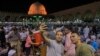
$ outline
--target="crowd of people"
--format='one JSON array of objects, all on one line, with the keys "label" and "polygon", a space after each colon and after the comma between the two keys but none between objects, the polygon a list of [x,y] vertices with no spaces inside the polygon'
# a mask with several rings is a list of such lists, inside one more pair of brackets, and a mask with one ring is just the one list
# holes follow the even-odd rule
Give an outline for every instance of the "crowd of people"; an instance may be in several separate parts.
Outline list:
[{"label": "crowd of people", "polygon": [[[100,56],[100,34],[99,27],[97,26],[94,27],[94,26],[85,25],[84,27],[82,26],[63,25],[58,26],[48,25],[44,24],[46,23],[41,23],[41,24],[37,26],[39,27],[32,27],[34,28],[29,27],[19,26],[1,26],[0,29],[0,56],[27,56],[31,55],[36,56],[43,56],[43,54],[40,54],[44,52],[45,56]],[[45,50],[42,48],[45,47]]]}]

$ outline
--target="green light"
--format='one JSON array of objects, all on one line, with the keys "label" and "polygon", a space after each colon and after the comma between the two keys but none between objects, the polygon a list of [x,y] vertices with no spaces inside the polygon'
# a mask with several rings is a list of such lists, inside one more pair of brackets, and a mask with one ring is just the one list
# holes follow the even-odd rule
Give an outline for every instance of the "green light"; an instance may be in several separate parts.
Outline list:
[{"label": "green light", "polygon": [[37,15],[32,17],[36,19],[36,21],[40,21],[40,18],[42,18],[42,16],[39,16]]},{"label": "green light", "polygon": [[40,19],[42,16],[39,16]]}]

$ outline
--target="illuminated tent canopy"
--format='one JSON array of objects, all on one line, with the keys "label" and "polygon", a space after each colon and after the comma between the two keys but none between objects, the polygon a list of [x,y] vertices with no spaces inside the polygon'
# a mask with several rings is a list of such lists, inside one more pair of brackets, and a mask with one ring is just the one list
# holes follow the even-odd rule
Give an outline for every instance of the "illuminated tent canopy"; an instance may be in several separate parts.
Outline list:
[{"label": "illuminated tent canopy", "polygon": [[32,15],[37,14],[47,15],[47,12],[44,5],[38,2],[36,2],[32,4],[31,5],[29,8],[28,15]]}]

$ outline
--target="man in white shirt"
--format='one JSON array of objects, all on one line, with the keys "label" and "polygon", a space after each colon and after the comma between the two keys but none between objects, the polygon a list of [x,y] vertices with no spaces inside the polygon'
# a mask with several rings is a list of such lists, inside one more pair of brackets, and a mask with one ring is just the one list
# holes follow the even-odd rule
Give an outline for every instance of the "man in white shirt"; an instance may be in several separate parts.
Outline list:
[{"label": "man in white shirt", "polygon": [[87,38],[90,32],[90,30],[88,26],[87,26],[83,29],[84,37]]},{"label": "man in white shirt", "polygon": [[23,30],[19,33],[21,38],[20,37],[21,41],[21,46],[24,53],[25,50],[25,45],[27,34],[26,30],[25,29],[21,29]]},{"label": "man in white shirt", "polygon": [[41,23],[40,27],[40,31],[43,32],[43,36],[45,40],[48,44],[47,46],[49,50],[47,50],[46,56],[63,56],[64,54],[64,45],[63,47],[62,41],[63,33],[61,31],[57,31],[56,34],[55,38],[56,36],[56,40],[53,40],[49,39],[47,35],[48,35],[48,32],[44,31],[45,25],[43,24],[44,25],[43,27]]}]

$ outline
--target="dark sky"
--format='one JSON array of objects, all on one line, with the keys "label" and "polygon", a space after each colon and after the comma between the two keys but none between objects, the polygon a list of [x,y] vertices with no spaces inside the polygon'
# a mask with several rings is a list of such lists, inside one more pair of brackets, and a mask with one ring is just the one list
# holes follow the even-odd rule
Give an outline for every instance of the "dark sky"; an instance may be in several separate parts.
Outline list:
[{"label": "dark sky", "polygon": [[52,13],[62,10],[72,8],[78,6],[79,6],[90,3],[97,1],[98,0],[0,0],[0,11],[4,11],[13,12],[23,13],[27,13],[29,6],[33,3],[37,1],[38,1],[43,4],[45,5],[46,9],[50,15],[50,13]]}]

